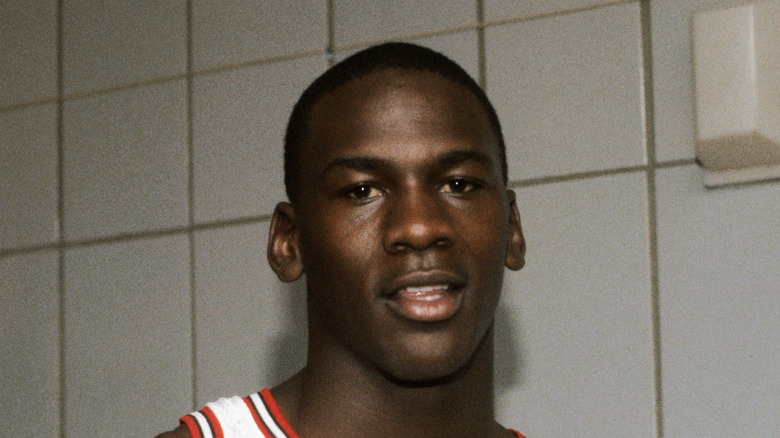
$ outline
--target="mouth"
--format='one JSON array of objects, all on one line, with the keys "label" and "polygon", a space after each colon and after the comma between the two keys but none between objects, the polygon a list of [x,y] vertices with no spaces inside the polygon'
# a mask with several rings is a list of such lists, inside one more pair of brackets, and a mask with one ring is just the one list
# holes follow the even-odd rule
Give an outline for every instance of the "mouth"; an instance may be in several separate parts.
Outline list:
[{"label": "mouth", "polygon": [[436,285],[416,287],[410,286],[397,291],[397,294],[406,299],[425,301],[434,301],[441,298],[449,292],[450,288],[449,284],[442,284],[440,285]]},{"label": "mouth", "polygon": [[421,272],[412,274],[401,279],[398,286],[392,288],[390,293],[384,295],[387,304],[394,313],[402,318],[420,322],[437,322],[446,320],[454,316],[460,308],[463,300],[463,293],[465,282],[457,276],[444,273]]}]

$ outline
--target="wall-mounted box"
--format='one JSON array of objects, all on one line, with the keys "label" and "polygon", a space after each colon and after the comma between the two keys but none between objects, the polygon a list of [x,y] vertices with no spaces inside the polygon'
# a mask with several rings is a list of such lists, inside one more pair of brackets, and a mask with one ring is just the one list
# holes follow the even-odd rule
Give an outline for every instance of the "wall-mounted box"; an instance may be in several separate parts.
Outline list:
[{"label": "wall-mounted box", "polygon": [[693,20],[693,44],[696,110],[696,157],[705,169],[705,185],[712,186],[780,178],[780,1],[773,0],[749,5],[695,13]]}]

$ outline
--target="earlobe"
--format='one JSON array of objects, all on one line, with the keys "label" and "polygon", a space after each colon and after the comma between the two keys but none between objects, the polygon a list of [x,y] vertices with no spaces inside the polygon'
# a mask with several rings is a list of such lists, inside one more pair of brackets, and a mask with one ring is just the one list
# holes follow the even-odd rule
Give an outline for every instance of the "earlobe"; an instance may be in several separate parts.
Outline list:
[{"label": "earlobe", "polygon": [[298,231],[295,213],[292,205],[286,202],[281,202],[276,207],[272,219],[269,232],[267,251],[268,262],[280,280],[284,282],[291,282],[300,278],[303,273],[303,265],[298,244]]},{"label": "earlobe", "polygon": [[508,190],[507,193],[509,200],[509,234],[507,242],[505,265],[508,269],[515,270],[520,270],[525,264],[524,255],[525,257],[526,243],[522,231],[521,222],[515,199],[515,194],[512,190]]}]

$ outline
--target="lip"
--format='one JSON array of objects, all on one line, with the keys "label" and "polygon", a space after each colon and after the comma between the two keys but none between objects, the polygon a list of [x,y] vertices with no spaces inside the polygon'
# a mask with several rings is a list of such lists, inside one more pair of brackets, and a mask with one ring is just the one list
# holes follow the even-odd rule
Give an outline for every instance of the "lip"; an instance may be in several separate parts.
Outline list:
[{"label": "lip", "polygon": [[402,276],[392,283],[387,293],[383,293],[387,305],[396,315],[408,320],[422,322],[435,322],[447,320],[456,314],[463,302],[463,293],[466,281],[460,275],[444,271],[418,271]]}]

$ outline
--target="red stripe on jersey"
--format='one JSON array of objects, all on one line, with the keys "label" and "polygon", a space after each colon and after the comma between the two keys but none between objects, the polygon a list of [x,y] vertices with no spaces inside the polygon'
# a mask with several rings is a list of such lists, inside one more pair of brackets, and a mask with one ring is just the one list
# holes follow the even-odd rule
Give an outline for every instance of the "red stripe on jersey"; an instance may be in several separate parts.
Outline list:
[{"label": "red stripe on jersey", "polygon": [[186,426],[192,438],[202,438],[202,434],[201,434],[199,425],[198,425],[196,420],[190,415],[185,415],[180,418],[179,421]]},{"label": "red stripe on jersey", "polygon": [[526,438],[521,433],[513,429],[508,429],[512,432],[516,434],[518,438]]},{"label": "red stripe on jersey", "polygon": [[268,430],[264,424],[250,398],[248,396],[242,398],[246,404],[256,424],[264,437],[269,438],[274,438],[272,434]]},{"label": "red stripe on jersey", "polygon": [[205,406],[201,411],[208,420],[213,429],[215,438],[225,438],[220,424],[216,416],[209,406]]},{"label": "red stripe on jersey", "polygon": [[292,428],[286,420],[276,402],[271,394],[269,389],[260,390],[260,394],[268,407],[270,412],[274,419],[281,427],[286,434],[291,438],[299,438]]}]

